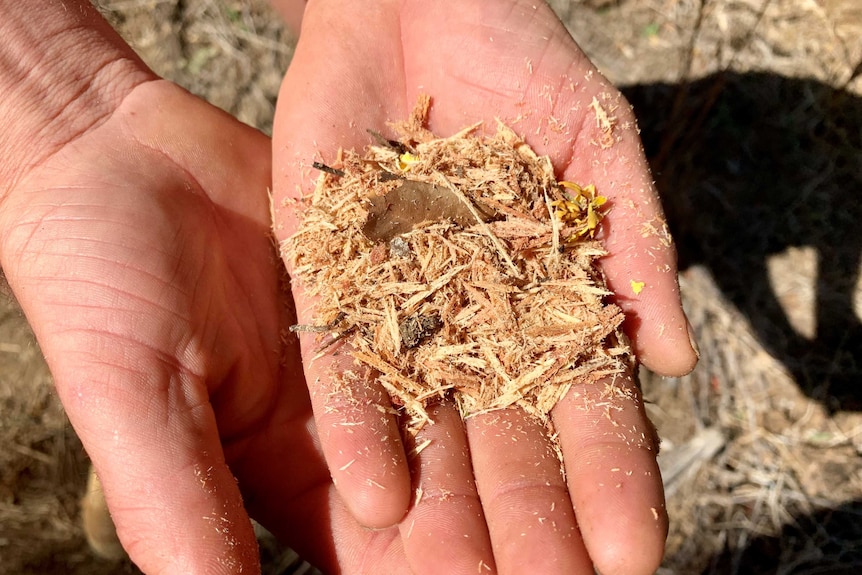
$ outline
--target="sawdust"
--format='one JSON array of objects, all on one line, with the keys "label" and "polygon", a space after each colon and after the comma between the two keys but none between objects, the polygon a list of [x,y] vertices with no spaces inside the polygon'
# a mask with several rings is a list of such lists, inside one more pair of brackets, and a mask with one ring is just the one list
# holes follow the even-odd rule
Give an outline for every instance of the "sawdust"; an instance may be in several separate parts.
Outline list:
[{"label": "sawdust", "polygon": [[593,97],[589,108],[594,112],[596,122],[596,126],[601,133],[601,137],[597,143],[604,149],[612,147],[615,143],[614,129],[618,119],[610,113],[600,104],[597,98]]},{"label": "sawdust", "polygon": [[[606,206],[593,187],[555,181],[549,158],[537,156],[511,129],[499,123],[495,136],[480,136],[475,125],[447,138],[438,138],[424,127],[430,101],[424,98],[407,121],[394,126],[401,139],[390,142],[375,134],[377,145],[370,145],[362,156],[354,151],[341,151],[334,166],[323,169],[313,194],[304,200],[299,231],[280,246],[292,269],[295,280],[316,300],[314,325],[295,326],[294,331],[315,332],[322,353],[332,353],[334,342],[343,343],[356,362],[374,375],[407,418],[408,428],[417,430],[428,421],[427,405],[451,396],[463,417],[516,405],[546,424],[549,412],[574,383],[589,383],[628,371],[633,359],[622,329],[623,311],[606,301],[609,294],[596,263],[605,253],[594,236]],[[357,373],[341,376],[345,385],[357,385]]]}]

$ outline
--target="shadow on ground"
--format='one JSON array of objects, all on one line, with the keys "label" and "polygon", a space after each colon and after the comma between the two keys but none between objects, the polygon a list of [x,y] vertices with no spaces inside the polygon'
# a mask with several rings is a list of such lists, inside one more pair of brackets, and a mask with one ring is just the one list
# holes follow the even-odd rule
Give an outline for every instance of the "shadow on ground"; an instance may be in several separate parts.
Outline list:
[{"label": "shadow on ground", "polygon": [[786,575],[850,575],[862,572],[862,502],[854,501],[843,504],[836,509],[824,510],[808,515],[797,517],[776,536],[759,536],[751,538],[751,532],[740,530],[736,534],[741,538],[750,537],[739,547],[729,540],[724,551],[713,557],[711,564],[704,574],[728,574],[765,575],[779,573]]},{"label": "shadow on ground", "polygon": [[[777,75],[720,73],[686,85],[639,85],[624,90],[640,118],[643,138],[678,246],[681,270],[698,263],[708,267],[725,296],[746,315],[764,348],[786,366],[805,393],[832,410],[862,410],[862,325],[853,304],[862,253],[862,99],[815,81],[785,78]],[[769,274],[768,259],[793,247],[806,247],[816,252],[815,309],[811,332],[803,334],[791,322],[776,292],[793,288],[776,284],[776,277]]]}]

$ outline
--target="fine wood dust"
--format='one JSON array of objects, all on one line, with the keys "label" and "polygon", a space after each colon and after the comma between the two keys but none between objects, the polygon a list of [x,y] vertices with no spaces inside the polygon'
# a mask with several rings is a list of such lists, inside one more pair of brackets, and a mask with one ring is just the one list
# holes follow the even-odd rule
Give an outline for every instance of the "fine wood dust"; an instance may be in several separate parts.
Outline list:
[{"label": "fine wood dust", "polygon": [[[604,200],[592,186],[556,181],[549,158],[539,156],[509,128],[499,122],[495,136],[481,136],[476,125],[443,139],[425,129],[429,100],[423,96],[408,121],[394,125],[400,140],[388,141],[375,134],[376,142],[363,152],[341,151],[333,166],[324,166],[313,194],[302,201],[300,229],[280,247],[292,268],[294,280],[315,299],[314,325],[294,326],[293,330],[316,332],[322,353],[330,353],[336,341],[387,390],[394,405],[407,416],[408,428],[416,430],[430,420],[425,407],[448,396],[457,404],[463,417],[516,405],[546,424],[550,411],[574,383],[587,384],[631,370],[634,356],[620,328],[624,313],[612,302],[596,261],[606,253],[594,236],[605,209]],[[361,379],[353,372],[333,375],[345,385],[356,385]]]}]

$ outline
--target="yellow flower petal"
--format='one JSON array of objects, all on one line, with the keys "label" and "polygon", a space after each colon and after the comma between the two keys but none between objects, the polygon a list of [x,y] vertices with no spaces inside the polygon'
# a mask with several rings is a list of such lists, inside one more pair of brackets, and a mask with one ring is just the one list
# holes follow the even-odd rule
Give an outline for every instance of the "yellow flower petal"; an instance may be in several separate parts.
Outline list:
[{"label": "yellow flower petal", "polygon": [[412,164],[416,164],[420,159],[407,151],[399,156],[398,162],[398,166],[400,170],[405,171],[409,170]]},{"label": "yellow flower petal", "polygon": [[645,282],[632,280],[630,281],[631,288],[635,295],[639,295],[645,286]]}]

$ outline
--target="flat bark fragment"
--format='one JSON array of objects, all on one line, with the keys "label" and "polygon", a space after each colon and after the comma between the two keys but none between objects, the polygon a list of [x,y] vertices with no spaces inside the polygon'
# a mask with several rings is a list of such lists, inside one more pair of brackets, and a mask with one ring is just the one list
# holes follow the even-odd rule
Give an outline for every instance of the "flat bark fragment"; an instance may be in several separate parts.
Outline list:
[{"label": "flat bark fragment", "polygon": [[[465,228],[475,224],[476,220],[473,214],[455,194],[447,188],[420,181],[404,179],[397,188],[383,195],[370,198],[367,218],[363,227],[363,233],[371,240],[388,242],[395,237],[411,231],[413,227],[424,222],[450,220]],[[483,206],[479,212],[485,221],[494,216],[493,211]]]}]

